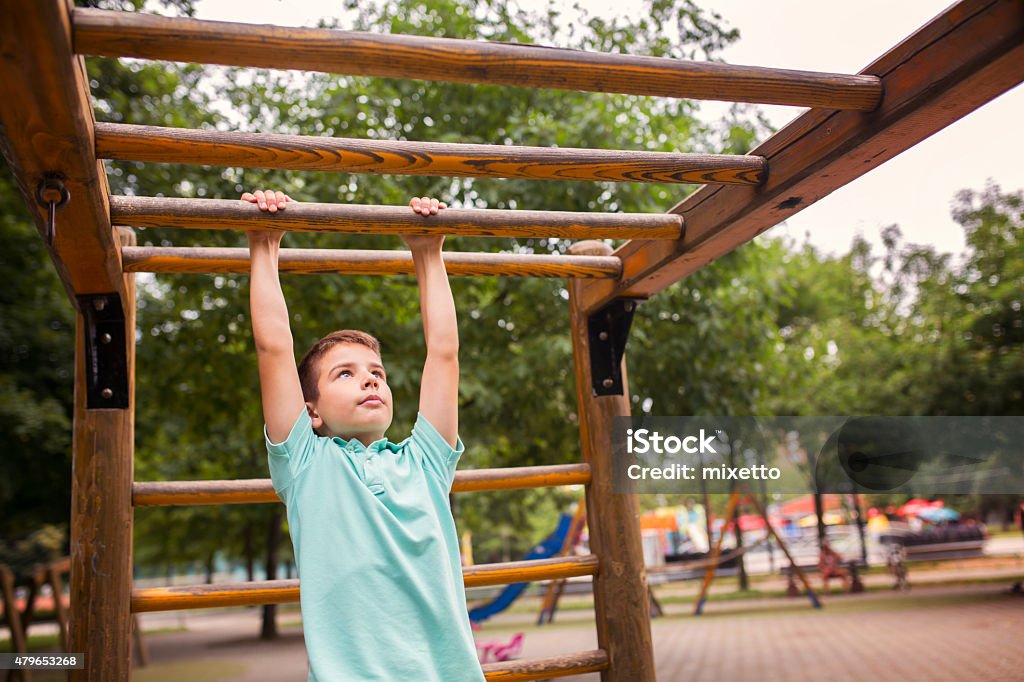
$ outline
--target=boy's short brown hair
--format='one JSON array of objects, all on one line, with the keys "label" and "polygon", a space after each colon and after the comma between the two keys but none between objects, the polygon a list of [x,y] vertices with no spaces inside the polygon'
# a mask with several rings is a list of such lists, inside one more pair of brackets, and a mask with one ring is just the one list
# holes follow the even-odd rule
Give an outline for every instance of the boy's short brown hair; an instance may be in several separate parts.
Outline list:
[{"label": "boy's short brown hair", "polygon": [[306,402],[316,402],[319,398],[318,382],[319,378],[319,361],[326,352],[335,345],[342,343],[352,343],[366,346],[380,356],[380,343],[376,338],[369,334],[359,330],[339,330],[326,335],[314,344],[305,354],[298,365],[298,371],[303,397]]}]

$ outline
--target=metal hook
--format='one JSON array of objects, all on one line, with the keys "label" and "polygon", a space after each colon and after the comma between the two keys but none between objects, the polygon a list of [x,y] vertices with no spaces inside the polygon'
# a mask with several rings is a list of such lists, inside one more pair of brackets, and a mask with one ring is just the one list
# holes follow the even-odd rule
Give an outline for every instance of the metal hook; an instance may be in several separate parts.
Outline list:
[{"label": "metal hook", "polygon": [[66,205],[70,199],[70,193],[64,183],[65,177],[62,173],[53,172],[44,174],[37,185],[36,194],[37,202],[48,209],[48,221],[45,236],[45,240],[48,247],[52,247],[55,235],[55,213]]}]

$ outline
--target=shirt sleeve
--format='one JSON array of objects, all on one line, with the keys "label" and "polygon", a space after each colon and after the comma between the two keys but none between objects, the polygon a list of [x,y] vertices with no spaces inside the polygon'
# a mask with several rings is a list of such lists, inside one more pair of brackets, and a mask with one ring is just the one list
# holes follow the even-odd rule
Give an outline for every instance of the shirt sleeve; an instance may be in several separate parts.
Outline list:
[{"label": "shirt sleeve", "polygon": [[272,442],[264,424],[264,435],[268,453],[268,462],[274,489],[280,495],[291,486],[312,461],[312,457],[318,437],[313,430],[311,420],[304,405],[285,441],[276,444]]},{"label": "shirt sleeve", "polygon": [[422,458],[424,468],[439,479],[444,485],[446,490],[450,490],[454,480],[457,463],[465,449],[464,443],[457,434],[456,449],[451,446],[422,413],[418,411],[417,418],[410,440]]}]

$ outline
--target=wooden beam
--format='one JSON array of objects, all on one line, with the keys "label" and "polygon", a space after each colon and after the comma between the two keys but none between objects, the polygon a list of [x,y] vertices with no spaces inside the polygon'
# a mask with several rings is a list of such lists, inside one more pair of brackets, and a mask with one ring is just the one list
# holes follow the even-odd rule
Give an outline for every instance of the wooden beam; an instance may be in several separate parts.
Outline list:
[{"label": "wooden beam", "polygon": [[71,199],[56,215],[55,240],[48,250],[72,304],[77,306],[76,294],[117,293],[122,303],[127,299],[107,207],[108,188],[102,165],[96,161],[93,146],[93,113],[83,59],[71,51],[70,0],[40,0],[5,8],[0,14],[0,43],[4,59],[0,60],[0,149],[11,168],[18,187],[41,236],[46,234],[47,210],[36,202],[37,185],[46,173],[62,174]]},{"label": "wooden beam", "polygon": [[[579,290],[583,282],[568,282],[571,337],[575,370],[578,420],[584,462],[591,466],[592,482],[586,489],[586,514],[591,550],[601,564],[593,586],[598,643],[601,649],[607,651],[612,667],[602,675],[602,682],[655,682],[655,672],[649,614],[649,591],[642,549],[637,495],[617,492],[613,485],[612,429],[614,417],[629,417],[630,411],[625,355],[621,360],[622,394],[596,396],[592,381],[591,348],[588,317],[580,306]],[[571,245],[570,253],[581,255],[607,255],[612,249],[602,242],[584,241]]]},{"label": "wooden beam", "polygon": [[[482,276],[572,278],[615,278],[621,274],[621,262],[613,257],[588,257],[564,255],[522,254],[447,251],[442,253],[448,274],[452,276]],[[368,275],[415,274],[411,252],[402,250],[301,249],[284,248],[279,251],[279,269],[280,273]],[[132,247],[121,250],[125,272],[178,273],[248,273],[250,269],[249,251],[245,248],[199,247]]]},{"label": "wooden beam", "polygon": [[166,17],[140,13],[77,9],[74,14],[75,50],[84,55],[126,57],[284,69],[298,69],[357,75],[500,85],[781,104],[838,109],[872,110],[882,94],[876,79],[870,77],[755,67],[495,42],[307,28],[295,28]]},{"label": "wooden beam", "polygon": [[627,182],[745,184],[757,184],[765,178],[765,159],[753,156],[640,151],[398,141],[229,132],[106,123],[96,123],[96,154],[104,159],[217,166],[382,174]]},{"label": "wooden beam", "polygon": [[[269,478],[234,480],[134,482],[133,487],[133,504],[137,506],[235,504],[280,502]],[[548,487],[568,485],[586,485],[590,483],[590,466],[583,463],[576,464],[457,471],[452,491],[456,493]]]},{"label": "wooden beam", "polygon": [[304,202],[289,204],[287,210],[272,214],[262,211],[254,204],[239,200],[200,199],[110,196],[111,221],[116,224],[137,227],[162,227],[192,229],[277,230],[366,234],[444,234],[453,236],[593,238],[624,238],[677,239],[682,233],[682,218],[673,214],[607,213],[448,208],[435,215],[425,216],[415,213],[409,207],[308,203]]},{"label": "wooden beam", "polygon": [[[965,0],[949,8],[862,71],[880,77],[886,94],[879,108],[872,113],[808,111],[752,152],[767,159],[772,173],[760,187],[703,187],[670,210],[686,219],[686,235],[678,240],[623,244],[614,254],[622,258],[624,270],[621,281],[586,283],[583,294],[584,309],[593,310],[618,296],[647,298],[697,270],[956,121],[1024,80],[1024,4],[1018,0]],[[950,163],[959,151],[950,150]]]},{"label": "wooden beam", "polygon": [[593,650],[579,653],[547,658],[505,661],[483,664],[482,668],[486,681],[523,682],[530,680],[547,679],[607,670],[609,666],[608,654],[601,650]]},{"label": "wooden beam", "polygon": [[[299,602],[299,579],[261,581],[233,584],[209,584],[137,589],[132,592],[132,612],[143,612],[295,602]],[[594,575],[598,569],[597,558],[591,555],[480,565],[462,568],[465,587],[477,587],[558,578]]]},{"label": "wooden beam", "polygon": [[[106,378],[96,356],[96,345],[86,346],[90,326],[82,310],[88,311],[88,299],[80,305],[76,324],[71,518],[70,541],[70,651],[84,654],[85,668],[69,671],[70,682],[98,682],[102,680],[128,680],[131,676],[131,628],[130,603],[133,561],[133,509],[131,501],[131,487],[134,475],[135,356],[135,275],[123,275],[124,289],[128,298],[122,301],[124,313],[124,370],[127,375],[127,407],[95,409],[90,406],[88,392],[94,377]],[[131,245],[134,236],[131,231],[123,230],[118,233],[119,241]],[[96,310],[107,307],[98,303],[91,304]]]}]

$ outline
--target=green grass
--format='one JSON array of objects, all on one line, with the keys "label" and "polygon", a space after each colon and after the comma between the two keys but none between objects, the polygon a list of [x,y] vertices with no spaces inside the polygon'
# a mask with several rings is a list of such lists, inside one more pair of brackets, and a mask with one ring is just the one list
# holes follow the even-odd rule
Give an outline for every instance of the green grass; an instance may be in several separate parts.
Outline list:
[{"label": "green grass", "polygon": [[992,538],[1001,537],[1021,537],[1022,530],[1017,527],[1012,527],[1006,530],[1003,530],[999,528],[994,528],[991,526],[987,526],[987,531]]}]

